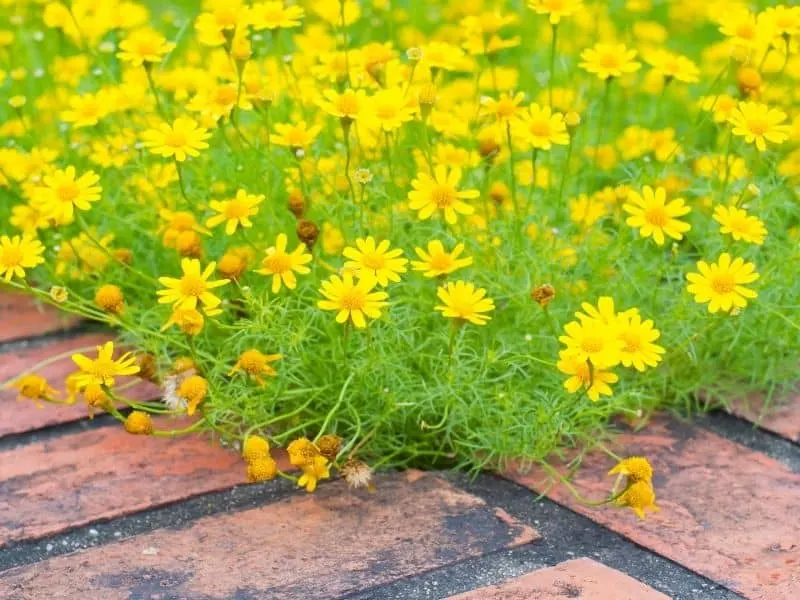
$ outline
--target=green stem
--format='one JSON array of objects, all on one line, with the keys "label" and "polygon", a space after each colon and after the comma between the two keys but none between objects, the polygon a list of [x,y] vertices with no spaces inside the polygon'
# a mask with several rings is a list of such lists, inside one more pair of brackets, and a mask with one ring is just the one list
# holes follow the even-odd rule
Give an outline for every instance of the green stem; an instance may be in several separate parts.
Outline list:
[{"label": "green stem", "polygon": [[343,385],[336,403],[328,413],[318,431],[317,436],[312,440],[316,443],[321,438],[328,426],[334,414],[342,404],[348,387],[355,375],[355,371],[351,373]]}]

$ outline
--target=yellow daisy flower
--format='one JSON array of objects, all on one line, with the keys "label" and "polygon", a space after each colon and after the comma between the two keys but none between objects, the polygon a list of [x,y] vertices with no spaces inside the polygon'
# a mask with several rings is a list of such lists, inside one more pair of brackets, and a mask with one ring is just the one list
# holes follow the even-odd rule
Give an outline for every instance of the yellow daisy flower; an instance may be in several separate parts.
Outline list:
[{"label": "yellow daisy flower", "polygon": [[356,239],[355,243],[356,247],[348,247],[343,250],[342,255],[352,260],[345,262],[344,268],[353,272],[360,277],[368,276],[375,279],[380,286],[385,287],[391,282],[400,282],[400,273],[405,273],[408,260],[401,257],[403,253],[402,249],[389,250],[390,244],[389,240],[383,240],[378,245],[371,235],[364,239]]},{"label": "yellow daisy flower", "polygon": [[731,206],[716,205],[714,212],[714,218],[721,226],[720,231],[724,234],[729,234],[737,241],[742,240],[746,242],[762,245],[767,234],[767,230],[764,224],[761,220],[754,216],[749,215],[746,210]]},{"label": "yellow daisy flower", "polygon": [[623,205],[624,210],[631,215],[626,221],[629,226],[637,228],[641,237],[652,237],[658,246],[662,246],[665,242],[665,234],[674,240],[681,240],[685,232],[689,230],[692,226],[676,218],[688,214],[691,209],[687,206],[682,198],[677,198],[667,203],[666,198],[666,189],[659,186],[654,189],[649,186],[644,186],[641,194],[631,191],[628,196],[630,202]]},{"label": "yellow daisy flower", "polygon": [[300,21],[305,15],[304,9],[298,6],[285,6],[282,1],[269,1],[265,2],[257,2],[249,9],[247,21],[251,24],[256,31],[294,28],[300,25]]},{"label": "yellow daisy flower", "polygon": [[290,147],[295,152],[299,149],[303,149],[312,144],[321,131],[321,126],[315,125],[310,127],[303,121],[296,124],[286,123],[279,123],[274,126],[276,133],[271,135],[271,142],[277,145]]},{"label": "yellow daisy flower", "polygon": [[25,269],[31,269],[44,262],[42,255],[45,249],[39,240],[23,233],[23,236],[15,236],[11,238],[6,235],[0,236],[0,274],[7,283],[15,276],[23,279],[26,274]]},{"label": "yellow daisy flower", "polygon": [[492,299],[486,297],[486,290],[482,288],[477,288],[474,284],[460,281],[450,282],[438,288],[437,295],[443,304],[435,306],[435,310],[440,311],[444,317],[458,319],[478,325],[484,325],[492,318],[485,314],[494,310],[495,306]]},{"label": "yellow daisy flower", "polygon": [[587,319],[580,321],[572,321],[564,326],[565,335],[559,336],[559,341],[565,345],[570,354],[575,354],[578,360],[590,360],[593,366],[602,369],[613,367],[621,362],[623,345],[616,328],[616,323],[609,324],[596,319]]},{"label": "yellow daisy flower", "polygon": [[216,262],[212,262],[201,272],[200,260],[189,258],[183,258],[180,264],[184,275],[180,278],[160,277],[159,282],[167,288],[157,291],[160,303],[171,303],[176,308],[196,309],[199,300],[207,314],[211,315],[220,304],[221,300],[209,290],[225,285],[230,282],[227,279],[208,281],[216,266]]},{"label": "yellow daisy flower", "polygon": [[612,372],[606,371],[593,366],[587,359],[574,352],[567,350],[560,350],[557,367],[560,372],[570,376],[564,382],[564,387],[572,394],[582,389],[586,390],[588,398],[594,402],[599,401],[601,395],[612,396],[613,391],[610,385],[618,381],[618,376]]},{"label": "yellow daisy flower", "polygon": [[226,236],[234,234],[238,227],[249,228],[253,226],[250,217],[258,213],[258,205],[265,199],[264,195],[250,194],[240,188],[234,198],[220,201],[214,200],[209,202],[210,207],[219,214],[206,219],[206,227],[215,227],[223,222],[227,223],[225,229]]},{"label": "yellow daisy flower", "polygon": [[746,142],[750,144],[755,144],[759,151],[765,151],[768,143],[781,144],[789,138],[790,126],[782,124],[787,118],[786,113],[778,109],[773,109],[763,104],[752,102],[740,102],[737,108],[730,117],[730,121],[733,127],[732,131],[734,135],[744,137]]},{"label": "yellow daisy flower", "polygon": [[419,173],[416,179],[412,180],[413,190],[408,193],[409,202],[409,208],[418,211],[418,218],[423,221],[432,217],[434,213],[441,212],[448,224],[452,225],[457,222],[457,215],[472,215],[476,209],[463,200],[478,198],[481,192],[473,189],[458,191],[458,185],[462,176],[462,170],[456,167],[449,172],[445,165],[439,165],[435,167],[433,178],[427,173]]},{"label": "yellow daisy flower", "polygon": [[389,294],[381,291],[373,291],[377,281],[373,278],[365,277],[355,281],[352,273],[345,271],[342,276],[334,275],[329,279],[321,283],[320,293],[326,298],[317,302],[318,307],[324,310],[337,310],[336,321],[340,323],[345,323],[350,319],[357,328],[364,328],[366,324],[365,316],[375,320],[381,316],[381,309],[389,304],[386,300]]},{"label": "yellow daisy flower", "polygon": [[568,145],[570,140],[563,114],[559,112],[552,112],[550,106],[542,106],[533,102],[526,111],[520,112],[513,128],[516,140],[521,141],[533,149],[550,150],[553,144],[560,145]]},{"label": "yellow daisy flower", "polygon": [[122,61],[130,64],[135,67],[144,65],[148,66],[152,64],[161,62],[164,56],[174,48],[175,44],[169,42],[158,32],[148,27],[131,33],[119,43],[119,51],[116,56]]},{"label": "yellow daisy flower", "polygon": [[280,354],[272,354],[266,355],[256,349],[249,349],[242,353],[233,368],[228,374],[230,376],[239,371],[243,372],[256,380],[259,384],[263,385],[264,381],[261,375],[274,376],[278,374],[269,364],[284,357]]},{"label": "yellow daisy flower", "polygon": [[95,385],[111,387],[115,384],[115,377],[136,374],[140,369],[136,362],[136,358],[129,352],[124,354],[117,359],[113,359],[114,349],[114,343],[110,341],[101,346],[97,346],[97,359],[91,359],[81,354],[73,354],[71,358],[80,369],[80,373],[75,375],[74,382],[79,389],[91,385]]},{"label": "yellow daisy flower", "polygon": [[528,6],[538,14],[545,14],[549,16],[549,20],[552,25],[558,25],[563,17],[568,17],[583,9],[583,0],[528,0]]},{"label": "yellow daisy flower", "polygon": [[582,62],[578,65],[588,72],[594,74],[603,81],[613,77],[618,77],[635,72],[640,69],[641,64],[635,60],[637,54],[636,50],[629,49],[623,44],[615,44],[597,43],[594,47],[584,50],[581,54]]},{"label": "yellow daisy flower", "polygon": [[759,274],[755,272],[755,265],[740,258],[732,260],[730,254],[722,253],[716,263],[709,264],[704,261],[698,261],[697,266],[699,273],[687,273],[689,284],[686,289],[695,296],[695,303],[709,303],[709,312],[714,313],[721,311],[729,312],[736,308],[744,308],[747,304],[747,299],[757,298],[757,293],[744,285],[757,281]]},{"label": "yellow daisy flower", "polygon": [[654,490],[649,482],[642,481],[638,481],[628,487],[615,502],[618,506],[631,507],[640,519],[645,519],[645,509],[656,511],[661,510],[655,503],[656,499]]},{"label": "yellow daisy flower", "polygon": [[421,260],[411,262],[413,270],[423,272],[424,276],[429,278],[438,277],[449,274],[463,267],[471,265],[473,261],[472,257],[459,258],[465,247],[463,243],[458,243],[451,252],[447,251],[441,241],[437,240],[433,240],[427,243],[427,251],[417,247],[415,251]]},{"label": "yellow daisy flower", "polygon": [[662,356],[665,352],[664,348],[654,343],[661,335],[659,330],[654,328],[653,320],[642,320],[641,316],[636,314],[621,317],[618,321],[618,335],[623,344],[621,351],[621,364],[626,367],[633,367],[638,371],[643,372],[648,367],[655,367],[661,360]]},{"label": "yellow daisy flower", "polygon": [[73,221],[75,208],[87,212],[91,207],[91,203],[100,200],[102,189],[98,184],[100,177],[93,171],[88,171],[76,179],[76,169],[72,165],[63,170],[56,170],[51,174],[43,177],[43,186],[36,189],[33,196],[33,203],[42,213],[46,218],[51,219],[57,224],[68,224]]},{"label": "yellow daisy flower", "polygon": [[143,132],[141,138],[145,146],[150,149],[151,153],[167,158],[173,157],[177,162],[184,162],[189,156],[194,157],[199,156],[200,152],[210,146],[204,141],[211,137],[210,133],[193,119],[189,118],[176,118],[172,125],[161,123],[157,129],[150,129]]},{"label": "yellow daisy flower", "polygon": [[313,256],[307,252],[306,244],[299,244],[297,248],[290,253],[286,252],[288,237],[282,232],[277,237],[275,246],[268,248],[266,252],[267,256],[261,260],[261,268],[255,272],[265,275],[272,275],[272,285],[271,289],[274,294],[280,291],[282,282],[289,290],[295,289],[297,283],[295,274],[309,274],[310,268],[305,265],[313,260]]}]

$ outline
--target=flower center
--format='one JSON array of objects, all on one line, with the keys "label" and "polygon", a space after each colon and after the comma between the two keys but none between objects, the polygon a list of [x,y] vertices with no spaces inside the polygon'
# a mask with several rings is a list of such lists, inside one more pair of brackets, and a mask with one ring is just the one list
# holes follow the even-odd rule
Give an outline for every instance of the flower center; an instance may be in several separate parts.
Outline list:
[{"label": "flower center", "polygon": [[640,350],[642,345],[641,340],[637,335],[631,332],[625,332],[620,335],[620,337],[624,343],[623,351],[629,353],[634,353]]},{"label": "flower center", "polygon": [[529,126],[529,132],[533,135],[537,137],[546,138],[550,136],[550,127],[549,122],[542,120],[531,122]]},{"label": "flower center", "polygon": [[444,272],[449,270],[452,266],[453,262],[450,256],[446,254],[442,254],[431,256],[430,261],[430,266],[433,270],[440,271]]},{"label": "flower center", "polygon": [[178,131],[172,131],[165,135],[164,141],[164,145],[168,147],[175,148],[180,148],[186,146],[187,142],[186,134]]},{"label": "flower center", "polygon": [[363,310],[366,304],[366,298],[364,293],[354,288],[345,292],[340,299],[340,304],[343,309],[352,310]]},{"label": "flower center", "polygon": [[357,97],[352,94],[345,94],[338,98],[337,103],[337,107],[339,111],[346,116],[352,117],[357,115],[359,111],[359,105]]},{"label": "flower center", "polygon": [[650,224],[656,227],[664,227],[667,223],[669,219],[666,209],[662,206],[655,206],[648,209],[645,213],[645,217]]},{"label": "flower center", "polygon": [[290,270],[291,264],[290,257],[284,253],[279,254],[274,254],[264,259],[263,266],[268,269],[277,274],[286,272]]},{"label": "flower center", "polygon": [[56,189],[56,194],[59,200],[66,203],[72,203],[79,195],[80,191],[77,185],[72,182],[59,185]]},{"label": "flower center", "polygon": [[722,273],[713,277],[711,283],[711,287],[717,294],[731,294],[735,289],[735,280],[730,274]]},{"label": "flower center", "polygon": [[374,270],[378,270],[384,268],[386,264],[385,258],[382,254],[376,253],[364,253],[362,256],[361,261],[364,267]]},{"label": "flower center", "polygon": [[198,297],[204,293],[206,289],[206,284],[202,277],[198,275],[186,275],[181,279],[180,290],[184,296],[194,297]]},{"label": "flower center", "polygon": [[752,133],[758,136],[763,136],[767,131],[769,127],[767,122],[763,120],[759,119],[754,119],[749,122],[749,128]]},{"label": "flower center", "polygon": [[617,69],[619,66],[619,62],[618,57],[613,54],[608,53],[600,56],[598,61],[601,67],[608,69]]},{"label": "flower center", "polygon": [[243,203],[239,202],[235,200],[230,200],[227,204],[225,208],[225,215],[230,219],[237,219],[248,215],[249,208]]},{"label": "flower center", "polygon": [[237,90],[231,87],[226,86],[218,89],[216,93],[216,97],[215,99],[217,104],[224,107],[232,105],[236,102],[237,94]]},{"label": "flower center", "polygon": [[604,346],[603,339],[597,336],[586,336],[581,342],[581,348],[585,353],[590,354],[595,354],[601,351]]},{"label": "flower center", "polygon": [[112,359],[99,358],[92,362],[91,373],[92,375],[98,378],[103,378],[103,379],[114,376],[116,372],[116,365]]},{"label": "flower center", "polygon": [[742,23],[737,27],[736,32],[736,36],[743,39],[748,40],[754,39],[756,34],[755,28],[751,24],[747,23]]},{"label": "flower center", "polygon": [[431,200],[440,208],[447,208],[456,202],[456,191],[451,186],[442,184],[437,184],[431,192]]}]

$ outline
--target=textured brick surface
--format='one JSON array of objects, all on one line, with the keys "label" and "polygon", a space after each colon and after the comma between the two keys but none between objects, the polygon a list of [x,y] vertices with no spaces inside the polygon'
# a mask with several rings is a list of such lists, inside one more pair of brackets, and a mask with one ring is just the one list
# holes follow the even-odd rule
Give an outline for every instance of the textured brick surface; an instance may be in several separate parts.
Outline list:
[{"label": "textured brick surface", "polygon": [[208,438],[186,437],[180,439],[145,437],[128,434],[120,425],[78,433],[2,451],[0,458],[0,548],[12,541],[35,539],[80,526],[183,499],[202,493],[226,488],[243,482],[245,467],[237,454],[211,445]]},{"label": "textured brick surface", "polygon": [[375,494],[349,492],[341,481],[322,486],[314,495],[303,494],[255,509],[203,518],[181,530],[160,530],[116,543],[10,570],[0,576],[0,593],[22,600],[33,600],[44,589],[48,597],[121,599],[158,597],[219,599],[238,598],[281,599],[325,599],[374,586],[471,557],[536,540],[535,531],[497,513],[482,500],[456,488],[437,476],[413,473],[381,477]]},{"label": "textured brick surface", "polygon": [[[47,378],[52,386],[63,393],[58,399],[64,399],[63,382],[66,376],[76,370],[76,366],[68,355],[35,371],[30,371],[40,362],[64,353],[69,353],[82,348],[85,354],[93,355],[94,347],[112,338],[109,334],[96,333],[82,335],[42,346],[0,354],[0,384],[25,373],[32,372]],[[31,401],[16,401],[17,389],[0,388],[0,437],[10,434],[20,433],[58,424],[70,422],[87,417],[87,409],[81,398],[72,406],[54,405],[41,406]],[[117,384],[121,386],[129,382],[137,381],[136,385],[120,393],[125,397],[134,400],[150,400],[158,397],[159,393],[157,386],[131,378],[120,378]]]},{"label": "textured brick surface", "polygon": [[669,597],[618,571],[586,558],[563,562],[553,567],[543,569],[497,584],[450,597],[450,600],[562,600],[569,598],[584,600],[669,600]]},{"label": "textured brick surface", "polygon": [[790,398],[777,399],[765,407],[763,395],[753,395],[733,403],[728,411],[755,424],[760,427],[795,442],[800,444],[800,390],[796,390]]},{"label": "textured brick surface", "polygon": [[[621,435],[616,453],[644,455],[651,459],[656,473],[654,480],[661,512],[649,513],[646,521],[640,522],[628,508],[588,508],[576,502],[564,485],[558,485],[548,493],[551,498],[609,527],[634,541],[750,598],[781,600],[800,596],[800,521],[796,517],[800,492],[800,477],[776,461],[705,430],[664,419],[652,422],[640,433]],[[605,475],[615,462],[603,453],[588,456],[575,478],[576,487],[586,498],[606,497],[615,479]],[[547,478],[537,471],[519,474],[512,470],[506,475],[535,490],[547,489]]]},{"label": "textured brick surface", "polygon": [[65,329],[76,324],[78,319],[60,312],[53,308],[38,304],[31,296],[5,290],[0,290],[0,343],[23,338],[45,334]]}]

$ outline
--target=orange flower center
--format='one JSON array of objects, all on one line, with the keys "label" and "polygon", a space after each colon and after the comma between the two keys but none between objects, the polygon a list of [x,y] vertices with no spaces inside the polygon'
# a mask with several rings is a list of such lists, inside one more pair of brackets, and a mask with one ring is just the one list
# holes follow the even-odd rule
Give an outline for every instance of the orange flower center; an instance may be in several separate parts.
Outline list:
[{"label": "orange flower center", "polygon": [[620,336],[624,343],[623,351],[629,353],[634,353],[640,350],[642,345],[640,337],[634,333],[630,332],[623,332]]},{"label": "orange flower center", "polygon": [[181,148],[187,145],[187,139],[186,135],[182,132],[178,131],[170,131],[164,138],[164,145],[171,148]]},{"label": "orange flower center", "polygon": [[249,211],[248,207],[245,203],[235,200],[231,200],[226,204],[225,209],[225,216],[231,219],[236,219],[247,216]]},{"label": "orange flower center", "polygon": [[184,296],[193,297],[198,297],[204,293],[206,289],[206,284],[203,278],[198,275],[186,275],[181,279],[180,290]]},{"label": "orange flower center", "polygon": [[289,255],[282,253],[277,253],[264,258],[262,265],[265,269],[271,270],[273,273],[278,274],[289,271],[291,266],[291,261]]},{"label": "orange flower center", "polygon": [[732,293],[735,289],[735,280],[729,273],[719,273],[712,278],[711,283],[711,288],[718,294],[724,295]]},{"label": "orange flower center", "polygon": [[447,208],[454,204],[457,198],[456,190],[450,186],[445,184],[438,184],[431,190],[431,200],[440,208]]},{"label": "orange flower center", "polygon": [[664,206],[655,206],[646,210],[645,215],[646,220],[653,226],[661,228],[665,226],[669,220],[669,216]]},{"label": "orange flower center", "polygon": [[598,336],[588,336],[581,340],[581,348],[585,353],[590,354],[594,354],[600,352],[604,346],[603,339]]},{"label": "orange flower center", "polygon": [[750,130],[754,135],[758,136],[762,136],[768,131],[769,127],[768,123],[764,120],[760,119],[752,119],[748,124]]},{"label": "orange flower center", "polygon": [[61,202],[71,203],[79,196],[80,190],[74,182],[60,184],[56,189],[56,195]]},{"label": "orange flower center", "polygon": [[353,288],[343,293],[339,302],[342,309],[353,310],[363,310],[366,304],[366,297],[364,293],[354,288]]},{"label": "orange flower center", "polygon": [[537,137],[546,138],[551,135],[551,131],[549,122],[545,120],[539,120],[537,121],[532,121],[529,125],[529,131],[533,136]]},{"label": "orange flower center", "polygon": [[15,267],[21,264],[23,257],[23,253],[20,247],[14,246],[9,246],[5,248],[0,256],[0,264],[6,267]]}]

